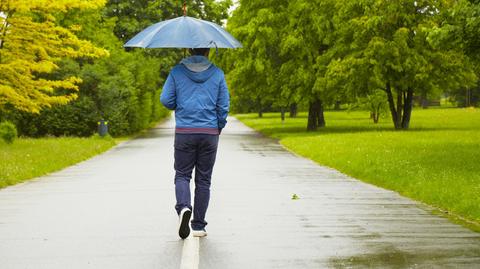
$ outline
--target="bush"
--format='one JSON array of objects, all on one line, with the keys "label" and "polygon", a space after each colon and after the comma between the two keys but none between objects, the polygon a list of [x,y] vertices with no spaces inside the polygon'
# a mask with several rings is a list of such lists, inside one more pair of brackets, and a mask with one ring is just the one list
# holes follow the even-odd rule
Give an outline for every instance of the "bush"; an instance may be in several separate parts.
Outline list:
[{"label": "bush", "polygon": [[17,130],[14,124],[8,121],[6,121],[1,123],[0,124],[0,136],[5,142],[9,144],[13,143],[13,142],[17,136]]}]

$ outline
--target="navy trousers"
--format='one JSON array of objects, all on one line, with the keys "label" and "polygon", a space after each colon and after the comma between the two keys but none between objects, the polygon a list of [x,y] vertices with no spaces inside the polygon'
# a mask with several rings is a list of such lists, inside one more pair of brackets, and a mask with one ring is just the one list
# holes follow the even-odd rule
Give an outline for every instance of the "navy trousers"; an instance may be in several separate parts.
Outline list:
[{"label": "navy trousers", "polygon": [[175,208],[178,215],[183,208],[188,208],[192,209],[191,201],[190,182],[192,175],[192,171],[195,167],[195,188],[193,214],[193,218],[191,224],[193,230],[202,230],[207,224],[205,217],[209,202],[210,194],[211,177],[216,157],[219,135],[199,134],[175,134],[175,144],[174,142],[175,151],[174,155],[175,159],[175,182],[176,204]]}]

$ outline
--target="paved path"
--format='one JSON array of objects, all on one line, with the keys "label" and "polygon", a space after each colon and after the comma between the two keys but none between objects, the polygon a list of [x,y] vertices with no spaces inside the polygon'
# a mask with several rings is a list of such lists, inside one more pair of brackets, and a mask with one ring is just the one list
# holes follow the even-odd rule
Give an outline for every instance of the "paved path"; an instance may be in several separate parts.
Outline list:
[{"label": "paved path", "polygon": [[[178,239],[176,233],[177,218],[174,212],[173,159],[173,124],[170,120],[143,137],[123,144],[102,155],[46,177],[26,183],[0,190],[0,268],[62,268],[133,268],[192,268],[215,269],[250,268],[480,268],[480,235],[454,224],[443,218],[431,214],[429,209],[396,194],[352,179],[287,152],[274,141],[261,137],[234,119],[230,119],[228,129],[222,134],[214,178],[211,205],[207,214],[209,236],[200,240],[192,238],[183,241]],[[299,196],[300,200],[290,200],[293,193]]]}]

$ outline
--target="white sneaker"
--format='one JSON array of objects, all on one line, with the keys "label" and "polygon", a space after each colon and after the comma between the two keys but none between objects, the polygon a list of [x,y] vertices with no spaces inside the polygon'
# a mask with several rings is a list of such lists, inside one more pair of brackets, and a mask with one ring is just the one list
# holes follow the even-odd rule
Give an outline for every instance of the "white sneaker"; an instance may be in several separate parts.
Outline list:
[{"label": "white sneaker", "polygon": [[201,229],[203,230],[192,230],[192,235],[195,237],[203,237],[207,236],[207,233],[205,229]]},{"label": "white sneaker", "polygon": [[179,224],[178,233],[181,238],[184,239],[188,237],[190,233],[190,227],[189,225],[192,211],[188,208],[185,208],[181,210],[179,217]]}]

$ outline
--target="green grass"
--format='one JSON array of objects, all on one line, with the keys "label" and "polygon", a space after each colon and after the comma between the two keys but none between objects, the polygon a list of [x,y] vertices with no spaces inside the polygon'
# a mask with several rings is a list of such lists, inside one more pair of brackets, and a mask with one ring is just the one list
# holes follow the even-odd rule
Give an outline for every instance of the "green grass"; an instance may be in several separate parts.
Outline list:
[{"label": "green grass", "polygon": [[109,149],[116,144],[115,140],[111,138],[100,138],[95,136],[90,138],[73,138],[69,137],[55,138],[40,138],[36,139],[30,138],[20,138],[10,145],[0,141],[0,188],[53,172],[87,159],[93,156]]},{"label": "green grass", "polygon": [[48,138],[22,138],[16,139],[14,143],[10,145],[0,139],[0,188],[15,184],[59,170],[90,158],[107,150],[116,145],[140,136],[146,133],[151,128],[168,119],[168,114],[160,120],[156,122],[152,122],[148,128],[133,134],[113,138],[109,136],[102,138],[97,135],[87,138],[65,137],[56,138],[52,137]]},{"label": "green grass", "polygon": [[412,116],[411,127],[408,131],[394,131],[389,117],[384,117],[377,126],[370,121],[368,112],[326,112],[327,127],[315,132],[306,132],[306,113],[295,119],[286,118],[285,124],[281,122],[279,114],[267,114],[261,119],[253,114],[236,115],[241,121],[267,135],[280,139],[280,143],[290,150],[324,165],[331,167],[358,179],[398,192],[403,195],[434,206],[449,214],[454,219],[462,219],[464,224],[469,223],[471,228],[478,231],[480,220],[480,109],[454,109],[415,109]]}]

